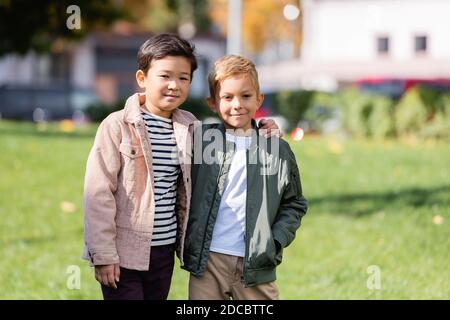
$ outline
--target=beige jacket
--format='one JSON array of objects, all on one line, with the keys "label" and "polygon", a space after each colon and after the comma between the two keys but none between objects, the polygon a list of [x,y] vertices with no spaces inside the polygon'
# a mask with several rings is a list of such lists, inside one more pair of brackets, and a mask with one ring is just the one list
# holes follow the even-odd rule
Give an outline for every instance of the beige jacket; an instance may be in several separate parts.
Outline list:
[{"label": "beige jacket", "polygon": [[[100,125],[87,161],[84,191],[85,229],[85,249],[82,257],[91,261],[91,265],[105,265],[119,263],[121,267],[136,270],[149,270],[149,265],[155,206],[151,147],[146,128],[141,115],[139,105],[145,103],[145,95],[135,94],[126,101],[125,108],[108,116]],[[177,252],[182,264],[183,250],[188,211],[191,197],[190,164],[192,145],[193,124],[196,119],[191,113],[181,110],[174,110],[172,118],[179,156],[181,171],[177,192],[177,204],[176,208],[178,221],[177,242]]]}]

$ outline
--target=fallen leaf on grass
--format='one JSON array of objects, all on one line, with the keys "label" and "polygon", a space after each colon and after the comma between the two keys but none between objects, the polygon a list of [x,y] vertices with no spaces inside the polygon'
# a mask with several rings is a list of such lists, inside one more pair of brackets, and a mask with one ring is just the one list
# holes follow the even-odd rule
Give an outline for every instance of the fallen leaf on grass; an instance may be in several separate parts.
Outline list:
[{"label": "fallen leaf on grass", "polygon": [[438,225],[439,225],[443,224],[444,220],[444,218],[443,217],[439,215],[435,215],[432,219],[433,224]]},{"label": "fallen leaf on grass", "polygon": [[74,203],[66,201],[62,201],[60,204],[60,207],[63,212],[72,213],[76,211],[76,207]]}]

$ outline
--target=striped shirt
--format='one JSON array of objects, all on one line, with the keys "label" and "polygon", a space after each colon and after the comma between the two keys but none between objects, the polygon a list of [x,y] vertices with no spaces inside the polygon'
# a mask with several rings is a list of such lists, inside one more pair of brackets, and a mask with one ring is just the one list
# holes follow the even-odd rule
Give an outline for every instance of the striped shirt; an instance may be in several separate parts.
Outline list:
[{"label": "striped shirt", "polygon": [[146,112],[141,112],[144,120],[151,144],[153,165],[155,206],[154,227],[151,245],[156,246],[172,244],[176,242],[177,224],[177,219],[175,209],[177,190],[177,181],[180,174],[180,169],[177,151],[178,153],[172,121],[173,120],[165,118]]}]

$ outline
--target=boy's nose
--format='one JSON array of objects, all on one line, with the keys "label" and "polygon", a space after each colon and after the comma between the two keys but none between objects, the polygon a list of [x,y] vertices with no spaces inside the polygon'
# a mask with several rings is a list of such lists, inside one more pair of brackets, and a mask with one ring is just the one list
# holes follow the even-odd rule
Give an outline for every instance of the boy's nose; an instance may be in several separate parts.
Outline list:
[{"label": "boy's nose", "polygon": [[240,109],[241,107],[241,103],[239,99],[238,98],[234,98],[236,99],[233,99],[232,103],[232,107],[235,109]]},{"label": "boy's nose", "polygon": [[170,89],[174,89],[178,88],[178,84],[177,81],[173,80],[174,81],[170,81],[168,85],[169,90]]}]

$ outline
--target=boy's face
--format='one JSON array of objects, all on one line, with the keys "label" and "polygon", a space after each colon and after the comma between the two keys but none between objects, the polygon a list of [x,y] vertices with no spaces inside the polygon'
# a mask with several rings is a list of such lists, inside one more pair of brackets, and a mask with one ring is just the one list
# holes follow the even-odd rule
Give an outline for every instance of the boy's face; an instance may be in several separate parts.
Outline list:
[{"label": "boy's face", "polygon": [[251,121],[257,111],[261,105],[264,99],[263,93],[258,94],[249,76],[245,74],[240,75],[235,75],[221,81],[219,85],[220,87],[216,95],[215,99],[208,98],[208,104],[212,111],[217,113],[227,129],[242,129],[246,130],[251,128]]},{"label": "boy's face", "polygon": [[187,58],[179,56],[167,56],[161,59],[152,61],[146,76],[142,70],[137,70],[136,77],[139,87],[145,89],[146,103],[146,108],[152,113],[166,118],[170,118],[172,112],[180,106],[188,97],[191,80],[191,64]]}]

